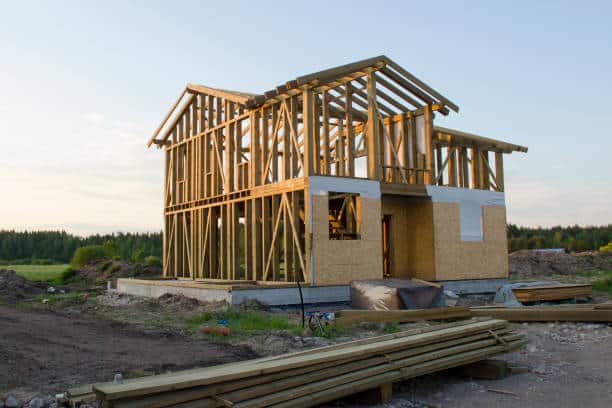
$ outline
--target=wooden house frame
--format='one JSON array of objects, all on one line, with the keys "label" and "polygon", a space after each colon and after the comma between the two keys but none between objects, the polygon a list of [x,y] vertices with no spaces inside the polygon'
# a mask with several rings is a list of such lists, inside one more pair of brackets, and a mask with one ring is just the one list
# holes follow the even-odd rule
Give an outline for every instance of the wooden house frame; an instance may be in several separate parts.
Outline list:
[{"label": "wooden house frame", "polygon": [[[156,145],[165,151],[163,273],[169,277],[216,281],[339,283],[365,277],[380,277],[383,273],[383,220],[384,197],[401,197],[418,202],[431,196],[426,186],[442,186],[464,190],[485,190],[504,192],[503,154],[527,148],[459,131],[434,126],[435,114],[447,115],[451,111],[459,112],[458,106],[384,55],[299,77],[261,95],[188,84],[148,142],[148,146]],[[340,255],[324,252],[335,237],[343,238],[331,245],[347,245],[347,251],[370,253],[372,259],[362,263],[365,273],[351,273],[357,268],[349,262],[341,271],[327,260]],[[331,216],[327,200],[319,201],[321,185],[329,185],[336,197],[344,200]],[[428,271],[412,271],[409,275],[431,278]],[[353,196],[343,185],[356,185]],[[374,185],[374,196],[366,193]],[[356,227],[339,226],[340,221]]]}]

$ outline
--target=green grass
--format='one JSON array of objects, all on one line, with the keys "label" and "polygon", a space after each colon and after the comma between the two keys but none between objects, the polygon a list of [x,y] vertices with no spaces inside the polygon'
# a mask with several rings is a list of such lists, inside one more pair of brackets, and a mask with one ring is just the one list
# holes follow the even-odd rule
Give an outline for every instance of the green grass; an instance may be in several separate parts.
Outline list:
[{"label": "green grass", "polygon": [[288,330],[295,334],[301,334],[301,327],[299,324],[292,322],[284,316],[276,314],[251,310],[247,310],[231,307],[224,310],[212,313],[206,312],[194,317],[187,318],[184,322],[186,327],[194,331],[203,325],[208,325],[212,326],[217,325],[218,320],[227,320],[227,326],[230,330],[230,335],[248,334],[248,332],[275,330]]},{"label": "green grass", "polygon": [[384,326],[383,331],[383,333],[388,334],[399,332],[401,330],[401,326],[397,323],[388,323]]},{"label": "green grass", "polygon": [[62,264],[60,265],[10,265],[5,268],[7,269],[14,270],[20,276],[28,280],[35,281],[44,281],[57,285],[62,284],[73,274],[68,264]]},{"label": "green grass", "polygon": [[598,291],[605,292],[612,294],[612,271],[607,271],[599,274],[599,276],[594,280],[592,284],[594,290]]}]

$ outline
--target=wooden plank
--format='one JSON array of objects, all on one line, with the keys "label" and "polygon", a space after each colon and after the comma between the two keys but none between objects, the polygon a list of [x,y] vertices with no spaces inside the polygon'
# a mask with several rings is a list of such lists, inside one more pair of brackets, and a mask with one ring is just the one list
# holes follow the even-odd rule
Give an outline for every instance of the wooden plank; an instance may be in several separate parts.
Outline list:
[{"label": "wooden plank", "polygon": [[523,322],[535,321],[538,322],[557,321],[572,322],[612,322],[612,310],[601,309],[569,308],[535,307],[522,307],[520,308],[488,308],[484,309],[472,308],[471,313],[475,316],[483,316],[499,318],[510,321]]},{"label": "wooden plank", "polygon": [[[315,390],[306,396],[301,397],[271,406],[277,408],[310,407],[341,398],[365,390],[370,389],[374,386],[387,383],[411,378],[439,371],[474,362],[507,351],[503,346],[491,346],[483,349],[471,351],[426,362],[412,366],[408,369],[391,371],[348,382],[329,389],[319,390]],[[513,349],[521,347],[525,342],[516,342],[511,345]]]},{"label": "wooden plank", "polygon": [[543,286],[534,286],[522,288],[517,288],[511,289],[519,302],[527,302],[568,299],[579,296],[587,296],[592,294],[592,284],[567,284],[565,285]]},{"label": "wooden plank", "polygon": [[368,96],[367,150],[368,148],[367,165],[367,174],[369,179],[380,180],[381,178],[381,160],[379,120],[378,121],[379,115],[376,103],[376,81],[373,71],[368,74],[367,92]]},{"label": "wooden plank", "polygon": [[503,321],[494,319],[481,322],[475,322],[464,326],[452,327],[407,337],[348,347],[338,350],[325,351],[304,356],[292,357],[276,361],[264,361],[258,363],[256,359],[246,364],[235,364],[228,366],[211,367],[203,372],[191,373],[178,377],[173,377],[170,382],[163,375],[154,377],[145,384],[112,384],[93,387],[100,398],[111,400],[192,387],[237,379],[255,375],[262,375],[339,359],[348,359],[358,356],[362,358],[377,354],[383,351],[389,352],[410,347],[416,347],[436,341],[448,340],[462,336],[503,327],[507,324]]},{"label": "wooden plank", "polygon": [[499,152],[495,152],[495,177],[498,190],[503,192],[505,190],[504,183],[503,159],[503,153]]},{"label": "wooden plank", "polygon": [[[114,405],[118,408],[153,408],[162,407],[174,403],[196,400],[200,407],[217,406],[210,396],[215,395],[235,403],[248,400],[245,405],[261,404],[270,403],[270,399],[254,401],[252,399],[322,380],[345,374],[401,359],[405,360],[410,357],[458,346],[474,348],[473,342],[488,339],[487,344],[494,344],[493,337],[488,331],[478,334],[462,337],[447,341],[433,343],[422,346],[380,356],[375,356],[360,360],[343,360],[315,365],[268,375],[262,375],[235,381],[172,392],[137,399],[129,400]],[[501,337],[510,341],[515,338],[508,329],[494,331]]]},{"label": "wooden plank", "polygon": [[399,323],[414,321],[431,320],[438,320],[456,318],[467,318],[471,316],[469,308],[465,307],[445,307],[443,308],[404,310],[387,310],[383,311],[375,310],[341,310],[337,312],[335,322],[340,325],[347,325],[359,321],[368,321],[382,323],[396,322]]}]

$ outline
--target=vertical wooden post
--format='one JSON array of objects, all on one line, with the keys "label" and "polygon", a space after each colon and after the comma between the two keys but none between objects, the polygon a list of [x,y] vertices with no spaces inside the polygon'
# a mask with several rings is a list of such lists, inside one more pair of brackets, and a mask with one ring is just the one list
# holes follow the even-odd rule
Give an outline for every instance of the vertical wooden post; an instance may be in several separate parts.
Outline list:
[{"label": "vertical wooden post", "polygon": [[469,176],[469,170],[468,151],[467,147],[461,147],[460,150],[461,172],[461,187],[465,188],[469,188],[470,181]]},{"label": "vertical wooden post", "polygon": [[444,184],[443,176],[439,177],[442,172],[442,166],[443,162],[442,157],[442,146],[435,144],[434,143],[432,147],[435,151],[436,155],[436,178],[440,177],[439,178],[438,185],[443,186]]},{"label": "vertical wooden post", "polygon": [[447,171],[449,183],[450,186],[454,187],[458,187],[457,172],[457,150],[452,146],[448,146],[446,150],[448,159],[447,165],[448,171]]},{"label": "vertical wooden post", "polygon": [[251,275],[251,279],[256,280],[260,280],[262,275],[262,269],[263,265],[262,258],[262,248],[258,245],[262,237],[262,221],[261,223],[262,216],[261,211],[263,198],[254,198],[252,205],[252,216],[251,220],[252,222],[251,239],[252,255],[253,259],[252,263],[253,269]]},{"label": "vertical wooden post", "polygon": [[416,119],[412,114],[408,120],[408,133],[409,139],[407,142],[409,145],[409,167],[413,169],[411,173],[412,174],[411,181],[412,184],[416,183],[420,185],[422,178],[422,174],[420,171],[416,170],[419,166],[419,162],[418,158],[419,156],[417,143]]},{"label": "vertical wooden post", "polygon": [[322,157],[323,163],[322,170],[322,174],[326,175],[330,175],[330,164],[329,145],[330,141],[329,134],[330,130],[329,121],[329,109],[328,92],[323,90],[322,97],[322,140],[323,144],[322,149]]},{"label": "vertical wooden post", "polygon": [[336,155],[337,165],[336,176],[344,176],[345,174],[345,132],[343,122],[341,118],[338,127],[338,131],[336,141]]},{"label": "vertical wooden post", "polygon": [[314,94],[313,134],[312,142],[310,147],[312,152],[312,162],[313,174],[321,174],[321,163],[320,144],[321,122],[320,118],[321,112],[321,102],[318,94]]},{"label": "vertical wooden post", "polygon": [[425,164],[427,171],[425,174],[425,178],[424,182],[427,184],[433,184],[436,179],[436,175],[434,166],[433,161],[433,116],[430,104],[424,106],[424,123],[425,143],[426,155],[425,160]]},{"label": "vertical wooden post", "polygon": [[355,146],[354,135],[352,107],[352,86],[349,81],[346,85],[345,90],[346,110],[345,114],[346,124],[346,144],[347,148],[346,153],[346,175],[350,177],[355,177],[354,168],[354,154]]},{"label": "vertical wooden post", "polygon": [[490,189],[490,184],[489,161],[489,153],[486,149],[481,152],[481,161],[480,159],[481,167],[481,185],[483,189],[488,190]]},{"label": "vertical wooden post", "polygon": [[272,183],[275,183],[279,181],[279,176],[278,155],[279,151],[278,150],[280,139],[278,135],[280,131],[280,126],[281,125],[277,126],[277,122],[281,120],[278,103],[271,106],[272,120],[272,133],[270,137],[272,141],[271,152],[272,157],[270,163],[271,163],[271,167]]},{"label": "vertical wooden post", "polygon": [[367,143],[368,155],[367,159],[368,173],[368,179],[381,180],[381,165],[380,136],[379,115],[376,102],[376,80],[373,72],[368,72],[367,89],[368,111]]},{"label": "vertical wooden post", "polygon": [[495,152],[495,173],[496,183],[498,190],[499,191],[503,192],[505,188],[504,185],[503,159],[503,153],[499,151]]},{"label": "vertical wooden post", "polygon": [[261,185],[267,184],[268,175],[264,180],[263,178],[266,173],[266,169],[265,167],[267,160],[269,148],[269,126],[268,109],[262,107],[261,110],[262,119],[261,120],[261,151],[260,170],[262,178],[260,182]]},{"label": "vertical wooden post", "polygon": [[476,147],[472,147],[471,167],[472,177],[472,189],[482,189],[481,180],[480,150]]},{"label": "vertical wooden post", "polygon": [[313,91],[310,89],[304,89],[302,93],[303,101],[303,127],[304,131],[303,142],[303,164],[304,162],[303,176],[308,177],[314,173],[313,170],[315,163],[313,163],[312,154],[312,142],[314,138],[314,129],[315,123],[314,118],[315,104]]}]

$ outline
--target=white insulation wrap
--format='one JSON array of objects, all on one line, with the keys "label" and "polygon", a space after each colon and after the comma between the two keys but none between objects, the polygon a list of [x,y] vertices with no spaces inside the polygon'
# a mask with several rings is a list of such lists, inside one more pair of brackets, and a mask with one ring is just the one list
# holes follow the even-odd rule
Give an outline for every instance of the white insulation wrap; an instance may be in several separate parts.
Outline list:
[{"label": "white insulation wrap", "polygon": [[505,206],[504,192],[499,192],[484,190],[477,190],[451,187],[433,186],[428,185],[426,188],[428,194],[434,203],[456,203],[459,205],[460,225],[460,232],[461,240],[466,241],[483,241],[482,206]]},{"label": "white insulation wrap", "polygon": [[343,177],[315,176],[310,176],[308,179],[308,187],[311,195],[328,195],[329,192],[359,193],[362,197],[371,198],[381,198],[380,182],[376,181],[364,179],[347,178]]}]

